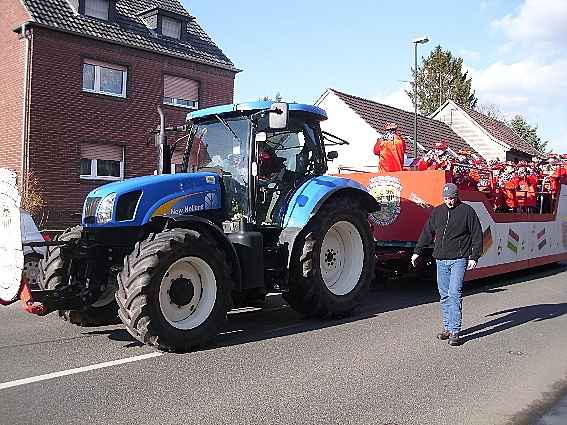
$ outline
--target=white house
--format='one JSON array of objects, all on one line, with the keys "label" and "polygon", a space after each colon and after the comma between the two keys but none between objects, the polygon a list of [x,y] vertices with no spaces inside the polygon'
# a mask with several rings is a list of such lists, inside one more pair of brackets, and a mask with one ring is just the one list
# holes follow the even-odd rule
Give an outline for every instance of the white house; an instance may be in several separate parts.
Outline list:
[{"label": "white house", "polygon": [[441,121],[447,125],[488,161],[493,160],[504,160],[508,161],[519,160],[530,161],[533,156],[541,155],[534,148],[525,142],[510,128],[502,122],[482,114],[472,109],[459,105],[448,99],[444,104],[433,113],[430,118]]},{"label": "white house", "polygon": [[[413,140],[414,114],[403,110],[331,89],[327,89],[315,104],[327,112],[329,119],[321,123],[322,130],[349,141],[349,145],[328,147],[327,151],[336,150],[339,154],[338,158],[329,164],[329,173],[348,172],[348,169],[375,171],[377,166],[377,159],[373,153],[373,147],[383,128],[386,123],[392,122],[397,124],[403,137],[406,141],[406,156],[413,156]],[[441,141],[447,142],[450,148],[456,152],[463,149],[476,153],[466,142],[441,121],[431,119],[418,114],[418,155],[433,148],[435,143]]]}]

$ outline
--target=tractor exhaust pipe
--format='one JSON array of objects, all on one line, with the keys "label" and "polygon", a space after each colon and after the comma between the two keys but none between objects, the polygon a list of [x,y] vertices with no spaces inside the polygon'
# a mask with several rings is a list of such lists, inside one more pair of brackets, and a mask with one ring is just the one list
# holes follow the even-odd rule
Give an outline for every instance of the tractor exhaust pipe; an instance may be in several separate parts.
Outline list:
[{"label": "tractor exhaust pipe", "polygon": [[160,124],[159,133],[156,141],[157,149],[157,174],[171,174],[171,152],[170,147],[167,142],[166,130],[165,121],[165,116],[163,110],[158,105],[158,112],[160,116]]}]

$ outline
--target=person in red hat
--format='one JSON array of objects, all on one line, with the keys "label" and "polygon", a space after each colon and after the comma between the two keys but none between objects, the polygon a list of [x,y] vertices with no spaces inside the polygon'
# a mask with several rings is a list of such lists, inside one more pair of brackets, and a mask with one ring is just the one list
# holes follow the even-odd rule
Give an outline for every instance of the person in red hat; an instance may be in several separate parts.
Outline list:
[{"label": "person in red hat", "polygon": [[517,204],[519,212],[527,212],[531,213],[535,212],[536,204],[537,202],[536,197],[537,177],[531,174],[528,174],[525,167],[520,167],[518,170],[518,176],[516,194]]},{"label": "person in red hat", "polygon": [[502,187],[499,182],[501,175],[502,171],[504,168],[504,164],[497,162],[492,165],[492,177],[490,182],[492,194],[492,201],[495,212],[503,212],[507,211],[506,199],[503,191]]},{"label": "person in red hat", "polygon": [[387,123],[384,127],[385,132],[378,138],[374,147],[374,154],[379,157],[378,166],[378,172],[391,172],[402,171],[404,162],[405,152],[405,142],[399,131],[398,126],[393,123]]},{"label": "person in red hat", "polygon": [[517,194],[517,189],[519,181],[515,168],[513,163],[508,162],[504,171],[504,172],[499,180],[499,184],[501,187],[504,195],[505,203],[507,207],[509,212],[516,212],[518,207]]},{"label": "person in red hat", "polygon": [[448,162],[447,153],[448,145],[445,141],[441,141],[434,144],[434,149],[429,151],[418,161],[417,166],[419,171],[429,170],[446,169],[448,166]]}]

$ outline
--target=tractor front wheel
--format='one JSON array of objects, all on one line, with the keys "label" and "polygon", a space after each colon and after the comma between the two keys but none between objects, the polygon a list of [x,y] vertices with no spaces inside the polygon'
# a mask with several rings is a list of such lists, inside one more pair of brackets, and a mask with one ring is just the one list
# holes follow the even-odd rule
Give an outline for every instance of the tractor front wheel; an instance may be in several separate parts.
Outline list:
[{"label": "tractor front wheel", "polygon": [[151,234],[146,240],[137,243],[134,252],[125,258],[124,267],[118,278],[119,287],[116,296],[119,307],[119,315],[131,335],[143,343],[155,346],[162,350],[182,352],[205,344],[216,335],[224,323],[229,303],[229,296],[232,286],[230,279],[229,267],[221,250],[199,232],[186,229],[174,229],[161,233]]}]

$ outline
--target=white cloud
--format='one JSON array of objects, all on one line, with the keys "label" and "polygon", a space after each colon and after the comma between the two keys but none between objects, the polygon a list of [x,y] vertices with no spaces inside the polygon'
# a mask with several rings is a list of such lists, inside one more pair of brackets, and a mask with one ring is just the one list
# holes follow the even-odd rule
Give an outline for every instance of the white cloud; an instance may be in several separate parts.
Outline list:
[{"label": "white cloud", "polygon": [[526,118],[530,125],[538,125],[538,133],[542,139],[551,141],[549,147],[557,151],[567,151],[567,139],[562,138],[565,133],[564,121],[567,114],[567,81],[564,77],[564,69],[567,69],[567,59],[560,58],[548,63],[541,63],[530,59],[508,63],[500,61],[493,64],[482,70],[469,69],[475,90],[480,103],[494,103],[508,119],[519,114]]},{"label": "white cloud", "polygon": [[565,77],[565,69],[567,69],[567,59],[558,59],[549,63],[541,63],[529,59],[511,63],[497,62],[480,71],[470,69],[477,95],[504,107],[527,105],[541,105],[567,101],[567,81]]},{"label": "white cloud", "polygon": [[514,42],[533,43],[537,43],[541,42],[558,47],[564,47],[567,40],[567,0],[525,0],[515,15],[509,14],[500,19],[496,20],[491,23],[492,27],[503,30],[508,39]]},{"label": "white cloud", "polygon": [[398,108],[403,110],[410,111],[414,110],[411,100],[405,91],[410,89],[410,85],[406,85],[392,92],[382,95],[377,96],[373,99],[377,102],[381,103]]}]

